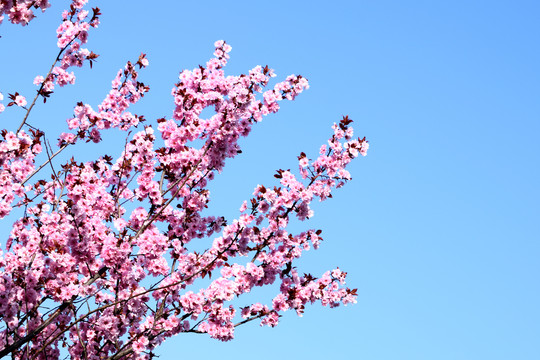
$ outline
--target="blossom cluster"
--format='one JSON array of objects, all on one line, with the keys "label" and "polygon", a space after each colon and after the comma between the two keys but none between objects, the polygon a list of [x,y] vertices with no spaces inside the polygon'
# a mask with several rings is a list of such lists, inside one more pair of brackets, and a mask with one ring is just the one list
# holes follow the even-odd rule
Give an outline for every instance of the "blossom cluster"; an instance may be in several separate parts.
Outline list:
[{"label": "blossom cluster", "polygon": [[[59,137],[56,152],[45,142],[46,160],[40,167],[35,164],[43,150],[43,132],[23,122],[28,128],[16,132],[2,131],[0,142],[0,217],[5,217],[17,207],[24,208],[24,214],[14,223],[4,252],[0,249],[0,358],[9,354],[15,359],[58,359],[64,347],[73,359],[151,359],[155,348],[166,339],[182,333],[203,333],[222,341],[233,340],[236,327],[258,319],[261,325],[275,327],[284,311],[292,310],[301,316],[310,302],[332,307],[356,302],[356,290],[345,287],[346,273],[337,268],[318,276],[300,272],[295,264],[305,251],[318,248],[322,242],[321,230],[310,229],[296,234],[286,230],[291,221],[306,221],[315,215],[310,203],[331,198],[333,191],[352,179],[346,168],[354,158],[366,154],[369,145],[365,138],[355,138],[347,115],[332,127],[332,135],[313,160],[302,152],[298,157],[298,171],[277,170],[275,184],[256,186],[252,198],[243,202],[236,220],[206,214],[210,199],[209,183],[222,171],[227,160],[241,154],[240,139],[250,134],[251,128],[269,114],[278,112],[282,100],[293,100],[310,85],[301,75],[291,75],[268,89],[275,72],[267,66],[258,66],[239,76],[224,75],[232,47],[224,41],[216,41],[214,56],[203,66],[181,72],[171,94],[174,103],[172,117],[159,119],[153,124],[129,111],[129,107],[140,100],[150,88],[139,81],[139,71],[149,64],[144,54],[121,69],[113,80],[111,90],[97,107],[78,102],[65,130]],[[79,45],[85,43],[87,27],[97,25],[98,9],[91,17],[82,7],[86,1],[75,1],[59,29],[60,64],[47,77],[35,79],[44,98],[55,84],[62,86],[74,80],[67,68],[90,58]],[[74,158],[59,165],[53,157],[82,140],[99,144],[102,132],[114,129],[127,133],[121,154],[116,159],[107,155],[83,164]],[[256,287],[273,286],[276,291],[275,297],[240,306],[239,302]],[[25,108],[27,100],[17,93],[10,95],[10,104]],[[50,165],[49,178],[37,179],[45,165]],[[208,248],[202,252],[193,249],[206,238]],[[206,107],[215,110],[212,116],[202,116]]]},{"label": "blossom cluster", "polygon": [[138,102],[150,88],[143,83],[138,81],[138,72],[136,68],[137,64],[140,68],[145,68],[148,64],[145,54],[141,54],[135,65],[129,62],[125,65],[124,69],[120,69],[112,83],[112,87],[109,93],[98,107],[98,111],[95,111],[90,105],[79,102],[74,110],[74,117],[67,120],[68,128],[75,131],[60,134],[58,145],[62,147],[68,144],[75,144],[77,140],[84,139],[98,144],[101,140],[101,131],[112,128],[117,128],[125,131],[137,126],[140,122],[144,121],[144,117],[132,113],[128,111],[129,107]]},{"label": "blossom cluster", "polygon": [[[49,0],[0,0],[0,25],[4,19],[4,15],[7,15],[10,22],[14,24],[19,24],[23,26],[27,25],[32,20],[35,18],[34,9],[38,9],[43,12],[50,7]],[[89,0],[71,0],[71,8],[81,9]]]},{"label": "blossom cluster", "polygon": [[43,13],[50,5],[49,0],[40,0],[36,1],[32,0],[0,0],[0,25],[4,18],[4,14],[8,16],[9,21],[15,24],[20,24],[23,26],[27,25],[35,16],[33,10],[34,9],[40,9]]},{"label": "blossom cluster", "polygon": [[[82,9],[86,1],[74,1],[69,11],[65,10],[62,15],[63,21],[56,30],[58,39],[57,45],[60,50],[60,54],[52,68],[45,77],[40,75],[36,76],[34,80],[34,84],[40,87],[37,93],[45,99],[51,95],[56,85],[62,87],[69,84],[74,84],[76,78],[73,72],[68,72],[69,68],[74,66],[78,67],[82,67],[85,61],[88,61],[91,67],[98,55],[87,49],[82,47],[88,40],[88,31],[91,27],[96,28],[99,24],[99,17],[100,13],[99,8],[93,8],[91,16],[89,11]],[[59,66],[54,66],[58,62]]]},{"label": "blossom cluster", "polygon": [[3,130],[1,134],[3,140],[0,143],[0,219],[5,217],[12,211],[12,204],[16,197],[24,198],[26,189],[23,185],[24,180],[35,170],[34,159],[42,151],[41,142],[42,133],[31,130],[31,134],[22,131],[17,134]]}]

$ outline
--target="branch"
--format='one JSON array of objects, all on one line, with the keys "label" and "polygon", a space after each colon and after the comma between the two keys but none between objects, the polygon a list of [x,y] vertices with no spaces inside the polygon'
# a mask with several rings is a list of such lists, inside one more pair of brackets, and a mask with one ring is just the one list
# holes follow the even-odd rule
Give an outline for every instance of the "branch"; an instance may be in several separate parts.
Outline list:
[{"label": "branch", "polygon": [[54,157],[55,157],[69,145],[70,144],[64,144],[60,149],[55,152],[55,153],[48,157],[48,160],[46,161],[30,174],[21,184],[22,185],[23,185],[27,182],[44,167],[50,162],[51,162]]},{"label": "branch", "polygon": [[18,134],[26,122],[30,113],[36,102],[46,82],[46,81],[52,73],[53,70],[57,62],[59,61],[62,54],[71,44],[78,37],[79,33],[73,37],[73,38],[65,47],[61,49],[56,58],[52,64],[49,71],[46,76],[39,89],[31,104],[28,108],[26,113],[16,132],[16,134]]}]

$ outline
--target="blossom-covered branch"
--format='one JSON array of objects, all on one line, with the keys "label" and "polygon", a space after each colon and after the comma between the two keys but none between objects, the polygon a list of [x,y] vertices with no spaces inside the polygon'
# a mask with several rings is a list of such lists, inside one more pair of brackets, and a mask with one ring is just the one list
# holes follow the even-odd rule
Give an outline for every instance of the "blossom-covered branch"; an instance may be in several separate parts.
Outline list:
[{"label": "blossom-covered branch", "polygon": [[[86,31],[98,22],[99,9],[84,10],[85,1],[75,1],[65,13],[58,34],[60,52],[47,76],[35,78],[40,87],[30,107],[19,93],[10,94],[10,105],[26,108],[26,115],[16,131],[2,130],[0,142],[0,218],[23,208],[24,212],[13,225],[5,249],[0,251],[0,357],[10,355],[16,359],[58,359],[66,350],[73,359],[151,359],[152,351],[167,338],[183,333],[200,333],[225,342],[234,338],[234,328],[259,319],[261,325],[276,326],[282,313],[291,309],[301,316],[307,304],[317,302],[329,308],[356,302],[356,290],[345,287],[346,273],[337,268],[316,276],[301,272],[296,265],[303,252],[321,245],[321,230],[309,229],[294,235],[286,229],[292,220],[306,221],[315,215],[310,203],[332,198],[332,191],[352,179],[346,168],[353,159],[366,153],[369,145],[365,138],[353,138],[352,120],[346,116],[333,125],[331,137],[312,160],[304,151],[298,157],[298,170],[277,170],[273,184],[257,185],[252,198],[243,202],[236,220],[206,214],[210,199],[209,183],[223,170],[227,160],[241,154],[240,138],[250,135],[251,128],[269,114],[279,112],[281,100],[293,100],[310,86],[306,78],[293,74],[269,88],[274,72],[267,66],[257,66],[241,76],[224,75],[231,48],[225,41],[216,41],[214,56],[203,66],[181,72],[171,94],[174,103],[171,117],[150,121],[129,111],[150,89],[139,80],[139,71],[149,65],[145,53],[119,70],[105,99],[96,108],[79,101],[54,149],[45,139],[45,131],[26,122],[39,95],[45,100],[55,87],[73,83],[74,75],[66,69],[96,59],[94,54],[79,47],[86,42]],[[108,154],[84,163],[75,159],[77,144],[81,141],[98,144],[107,130],[123,134],[122,152],[116,159]],[[245,304],[245,295],[255,288],[274,285],[276,296]],[[25,3],[1,1],[4,13]],[[73,158],[60,164],[57,155],[72,150]],[[196,252],[194,242],[207,241],[208,249]],[[202,116],[206,107],[215,110],[212,116]],[[14,15],[9,21],[23,24]],[[46,7],[46,1],[31,4]]]}]

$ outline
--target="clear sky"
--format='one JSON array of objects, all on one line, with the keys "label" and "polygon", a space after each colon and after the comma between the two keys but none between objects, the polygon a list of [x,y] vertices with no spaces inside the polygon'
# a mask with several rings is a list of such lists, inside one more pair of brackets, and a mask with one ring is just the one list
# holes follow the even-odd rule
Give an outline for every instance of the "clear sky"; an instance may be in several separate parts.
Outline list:
[{"label": "clear sky", "polygon": [[[335,355],[368,360],[540,359],[540,190],[540,45],[540,4],[536,1],[227,1],[93,1],[102,9],[101,26],[90,33],[89,49],[101,55],[93,69],[77,69],[77,86],[60,89],[46,105],[39,105],[29,122],[52,131],[62,129],[77,100],[97,106],[106,93],[118,68],[145,51],[151,64],[140,76],[152,89],[136,109],[150,120],[170,115],[173,107],[170,92],[180,70],[204,64],[211,57],[214,40],[224,39],[233,46],[227,73],[237,75],[259,65],[270,65],[282,80],[289,74],[302,74],[310,80],[311,88],[292,103],[285,103],[277,115],[266,118],[243,143],[243,154],[231,161],[212,187],[215,213],[233,216],[258,183],[274,185],[274,169],[296,167],[296,156],[302,151],[314,155],[330,134],[330,125],[347,113],[355,122],[356,135],[368,137],[371,146],[367,157],[355,161],[350,168],[354,181],[334,193],[334,198],[315,207],[315,217],[302,227],[322,228],[325,241],[317,252],[307,252],[298,269],[316,275],[337,266],[348,272],[348,286],[359,288],[358,304],[333,310],[313,305],[302,318],[289,313],[274,330],[253,323],[237,329],[235,341],[223,344],[198,334],[171,338],[158,352],[161,360],[186,358],[273,359],[280,357],[323,360]],[[65,1],[52,1],[55,5],[26,28],[5,23],[0,26],[0,91],[33,94],[33,77],[45,74],[56,52],[56,30]],[[119,154],[118,139],[110,139],[102,148],[87,146],[74,155],[85,161],[102,152]],[[21,121],[14,110],[0,115],[2,125],[12,129]],[[6,236],[10,226],[2,225]]]}]

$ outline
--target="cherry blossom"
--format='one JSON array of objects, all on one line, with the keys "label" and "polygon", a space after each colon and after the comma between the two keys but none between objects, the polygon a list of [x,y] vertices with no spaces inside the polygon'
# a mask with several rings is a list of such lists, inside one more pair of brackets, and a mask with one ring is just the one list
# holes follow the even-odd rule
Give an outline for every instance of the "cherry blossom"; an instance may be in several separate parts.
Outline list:
[{"label": "cherry blossom", "polygon": [[[279,112],[282,101],[292,101],[310,86],[302,75],[291,75],[269,87],[275,71],[258,65],[241,76],[224,74],[233,47],[223,40],[215,42],[213,57],[203,66],[181,72],[171,92],[172,117],[149,120],[133,112],[131,106],[141,101],[150,88],[141,81],[139,72],[150,65],[145,53],[119,69],[101,103],[94,106],[81,102],[74,104],[73,112],[53,147],[37,121],[31,125],[27,122],[39,97],[45,101],[57,86],[75,85],[74,68],[95,60],[97,55],[82,47],[87,41],[88,31],[99,24],[100,9],[85,10],[86,0],[73,0],[70,9],[63,12],[57,32],[58,55],[48,74],[36,76],[33,82],[39,89],[31,102],[17,92],[8,95],[14,112],[5,115],[25,113],[16,131],[0,131],[0,218],[17,214],[4,250],[0,249],[0,357],[9,355],[16,359],[58,359],[67,352],[73,359],[150,359],[162,341],[182,333],[199,333],[224,342],[234,339],[236,327],[255,321],[262,326],[277,327],[284,312],[293,311],[301,317],[309,304],[318,303],[331,308],[356,302],[357,291],[346,287],[346,272],[336,268],[316,276],[299,270],[297,260],[307,251],[321,247],[322,230],[288,231],[289,223],[308,220],[315,216],[311,203],[332,198],[332,192],[353,178],[346,168],[355,157],[366,155],[369,145],[365,138],[354,138],[352,121],[347,115],[333,125],[329,140],[313,156],[303,152],[298,156],[298,169],[278,170],[268,184],[255,186],[252,197],[241,203],[235,220],[209,214],[210,183],[224,169],[226,162],[242,152],[239,140],[268,114]],[[104,133],[112,130],[125,134],[118,157],[106,155],[84,163],[77,159],[76,145],[82,141],[99,144]],[[11,23],[25,25],[35,17],[32,9],[47,9],[48,1],[0,1],[0,14],[7,14]],[[273,288],[276,295],[249,302],[244,295],[261,286]],[[194,243],[206,240],[207,250],[194,250]],[[68,161],[57,160],[58,153],[73,155]],[[206,107],[215,110],[209,118],[202,115]]]},{"label": "cherry blossom", "polygon": [[27,105],[27,102],[25,97],[20,95],[17,95],[14,100],[17,105],[21,107],[23,107]]}]

